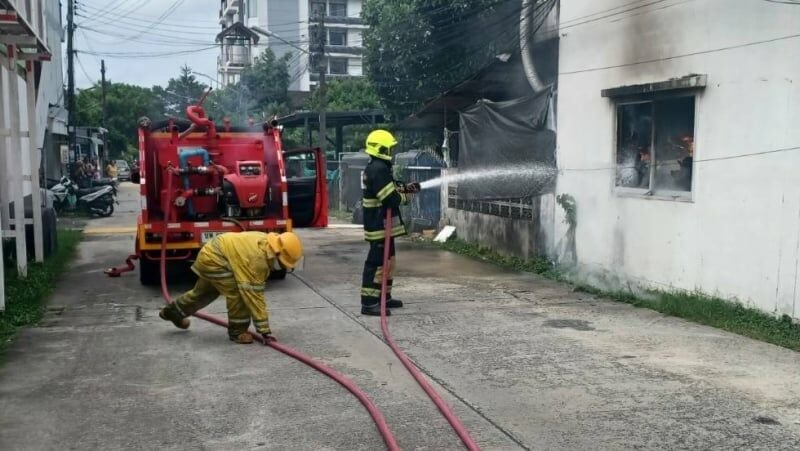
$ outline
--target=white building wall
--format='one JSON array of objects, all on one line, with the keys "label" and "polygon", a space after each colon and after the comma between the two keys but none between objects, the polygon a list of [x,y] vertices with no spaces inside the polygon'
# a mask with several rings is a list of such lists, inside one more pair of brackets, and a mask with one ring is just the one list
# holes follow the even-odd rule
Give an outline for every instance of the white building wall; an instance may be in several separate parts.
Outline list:
[{"label": "white building wall", "polygon": [[360,17],[362,9],[362,0],[348,0],[347,5],[347,15],[350,17]]},{"label": "white building wall", "polygon": [[[560,171],[557,192],[571,194],[577,201],[576,249],[579,266],[591,274],[613,274],[658,288],[692,290],[740,300],[765,311],[800,317],[800,149],[747,157],[741,155],[800,146],[800,57],[800,38],[779,39],[796,34],[800,28],[800,7],[748,0],[703,0],[640,8],[625,14],[603,17],[626,9],[627,0],[562,0],[558,99],[558,162]],[[693,191],[691,201],[675,201],[641,197],[624,197],[615,192],[615,111],[613,101],[600,96],[600,90],[627,85],[662,81],[695,73],[708,75],[708,86],[698,95],[696,103]],[[566,235],[567,225],[556,219],[557,241]]]}]

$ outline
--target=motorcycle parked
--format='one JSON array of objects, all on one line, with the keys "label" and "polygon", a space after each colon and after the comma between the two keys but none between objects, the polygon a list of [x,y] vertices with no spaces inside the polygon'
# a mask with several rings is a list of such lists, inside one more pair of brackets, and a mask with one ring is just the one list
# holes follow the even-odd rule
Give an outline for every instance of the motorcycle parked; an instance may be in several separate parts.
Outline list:
[{"label": "motorcycle parked", "polygon": [[50,188],[55,198],[54,205],[58,212],[67,211],[82,210],[91,215],[103,217],[107,217],[112,215],[114,211],[114,205],[118,203],[115,198],[116,190],[113,184],[91,187],[93,188],[80,188],[72,181],[67,177],[61,177],[59,183]]}]

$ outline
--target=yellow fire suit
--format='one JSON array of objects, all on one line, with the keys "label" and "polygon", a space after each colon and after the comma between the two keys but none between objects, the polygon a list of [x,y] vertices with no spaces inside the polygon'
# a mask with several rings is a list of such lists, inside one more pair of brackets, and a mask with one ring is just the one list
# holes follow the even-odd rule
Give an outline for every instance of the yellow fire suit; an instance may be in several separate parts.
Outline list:
[{"label": "yellow fire suit", "polygon": [[199,279],[193,289],[178,297],[172,304],[181,316],[188,316],[205,307],[221,295],[225,295],[228,312],[229,334],[233,339],[248,329],[251,318],[257,331],[262,334],[270,334],[266,300],[264,296],[265,283],[275,262],[276,254],[268,245],[268,234],[260,232],[243,232],[239,233],[226,233],[216,237],[204,245],[192,267]]}]

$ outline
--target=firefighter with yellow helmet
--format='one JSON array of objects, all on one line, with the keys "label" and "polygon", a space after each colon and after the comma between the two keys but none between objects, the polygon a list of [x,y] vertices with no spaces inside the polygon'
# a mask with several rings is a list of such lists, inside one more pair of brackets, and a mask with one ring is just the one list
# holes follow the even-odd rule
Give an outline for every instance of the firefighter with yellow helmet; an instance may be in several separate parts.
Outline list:
[{"label": "firefighter with yellow helmet", "polygon": [[175,299],[173,303],[163,308],[158,315],[163,319],[172,322],[177,328],[186,329],[190,324],[188,317],[208,305],[220,295],[225,295],[228,313],[228,332],[230,340],[242,344],[253,343],[253,336],[247,331],[252,318],[256,331],[266,338],[271,335],[266,300],[264,296],[265,283],[272,270],[293,270],[303,255],[302,243],[294,233],[232,232],[219,235],[204,245],[192,267],[198,278],[194,288]]},{"label": "firefighter with yellow helmet", "polygon": [[[362,175],[362,183],[363,197],[362,202],[365,239],[370,245],[363,271],[361,294],[361,311],[363,315],[380,316],[379,304],[383,271],[388,271],[387,294],[387,308],[401,308],[404,304],[399,300],[391,298],[395,249],[394,238],[406,234],[405,226],[400,215],[399,206],[408,202],[408,194],[419,191],[419,184],[405,184],[394,180],[392,170],[392,150],[398,143],[391,133],[385,130],[374,130],[366,138],[366,152],[371,158]],[[386,209],[391,207],[392,213],[390,251],[390,258],[387,269],[383,267]]]}]

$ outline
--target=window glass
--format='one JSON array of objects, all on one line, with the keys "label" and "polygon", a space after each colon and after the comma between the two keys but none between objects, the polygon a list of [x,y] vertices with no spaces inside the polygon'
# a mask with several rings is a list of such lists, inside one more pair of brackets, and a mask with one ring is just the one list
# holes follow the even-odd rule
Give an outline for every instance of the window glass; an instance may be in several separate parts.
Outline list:
[{"label": "window glass", "polygon": [[618,104],[617,109],[617,157],[616,186],[666,192],[673,191],[691,191],[694,147],[694,119],[695,97],[688,96],[633,103]]},{"label": "window glass", "polygon": [[694,110],[695,102],[694,97],[679,97],[655,102],[655,167],[654,182],[656,190],[675,191],[691,191],[692,173],[694,146]]},{"label": "window glass", "polygon": [[285,161],[286,173],[287,179],[307,177],[316,177],[316,154],[313,152],[306,152],[298,154],[293,154],[288,156]]},{"label": "window glass", "polygon": [[650,189],[650,165],[651,155],[653,106],[651,102],[627,104],[617,105],[617,170],[616,185],[621,187]]},{"label": "window glass", "polygon": [[347,34],[346,30],[329,30],[329,35],[328,44],[332,46],[347,46]]},{"label": "window glass", "polygon": [[346,58],[330,58],[329,63],[329,73],[332,74],[346,75],[348,72],[348,63]]},{"label": "window glass", "polygon": [[328,15],[332,17],[347,17],[347,3],[338,1],[332,1],[328,4],[329,8]]}]

